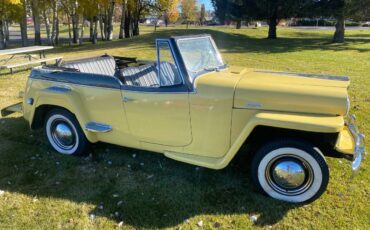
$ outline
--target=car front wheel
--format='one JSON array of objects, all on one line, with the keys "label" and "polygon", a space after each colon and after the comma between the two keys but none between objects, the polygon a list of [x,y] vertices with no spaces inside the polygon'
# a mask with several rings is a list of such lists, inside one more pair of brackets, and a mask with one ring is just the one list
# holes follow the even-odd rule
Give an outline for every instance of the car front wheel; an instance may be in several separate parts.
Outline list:
[{"label": "car front wheel", "polygon": [[46,119],[44,128],[45,130],[46,136],[51,146],[59,153],[66,155],[80,155],[84,154],[87,150],[89,143],[84,134],[77,120],[74,115],[67,111],[62,109],[53,109],[46,115]]},{"label": "car front wheel", "polygon": [[329,169],[324,157],[320,151],[312,145],[304,141],[298,140],[288,139],[286,140],[278,140],[265,144],[256,154],[252,162],[252,178],[258,190],[267,195],[273,198],[289,202],[298,203],[313,201],[319,197],[326,189],[329,179]]}]

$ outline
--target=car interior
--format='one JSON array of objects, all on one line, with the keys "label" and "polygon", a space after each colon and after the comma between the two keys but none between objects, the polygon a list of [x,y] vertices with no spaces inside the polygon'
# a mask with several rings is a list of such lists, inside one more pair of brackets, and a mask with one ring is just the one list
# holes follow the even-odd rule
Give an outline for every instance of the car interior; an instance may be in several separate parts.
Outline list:
[{"label": "car interior", "polygon": [[182,82],[179,72],[176,66],[169,62],[160,62],[160,73],[158,77],[157,63],[154,61],[139,61],[135,58],[117,57],[106,55],[99,57],[89,58],[81,60],[63,63],[61,67],[79,72],[86,73],[96,74],[114,77],[118,78],[124,85],[139,87],[155,87],[172,86],[181,84]]}]

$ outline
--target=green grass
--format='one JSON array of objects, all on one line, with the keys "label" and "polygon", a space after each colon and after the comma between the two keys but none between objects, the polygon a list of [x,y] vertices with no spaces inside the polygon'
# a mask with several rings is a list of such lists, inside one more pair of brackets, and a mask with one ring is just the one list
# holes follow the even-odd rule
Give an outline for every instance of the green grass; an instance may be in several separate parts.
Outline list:
[{"label": "green grass", "polygon": [[[247,163],[239,158],[224,170],[216,171],[176,162],[160,155],[138,150],[103,144],[94,145],[90,157],[83,158],[59,156],[50,149],[40,131],[31,131],[19,115],[0,119],[0,189],[6,192],[0,196],[0,228],[33,229],[89,229],[116,228],[122,220],[126,229],[158,228],[197,229],[197,223],[202,220],[204,229],[212,229],[219,225],[221,229],[248,229],[253,228],[272,229],[368,229],[370,225],[370,181],[369,158],[365,161],[361,170],[353,177],[348,159],[328,157],[331,173],[328,189],[319,200],[307,205],[294,205],[274,200],[255,193],[249,177]],[[265,40],[266,29],[194,28],[187,30],[180,28],[162,28],[156,33],[147,33],[140,37],[95,45],[86,44],[82,46],[62,47],[53,50],[54,55],[61,55],[70,60],[107,53],[115,55],[136,56],[142,59],[154,59],[154,38],[172,35],[209,33],[213,35],[226,61],[231,65],[240,65],[248,67],[312,73],[321,73],[337,75],[347,75],[351,77],[350,95],[352,104],[351,111],[357,115],[360,128],[369,136],[370,124],[370,30],[347,31],[347,42],[343,44],[330,44],[331,31],[309,31],[279,28],[280,40]],[[29,70],[12,75],[3,73],[0,77],[0,108],[18,101],[18,91],[23,90]],[[257,215],[258,219],[254,224],[250,219],[250,215]],[[95,219],[90,218],[91,214],[97,215]]]}]

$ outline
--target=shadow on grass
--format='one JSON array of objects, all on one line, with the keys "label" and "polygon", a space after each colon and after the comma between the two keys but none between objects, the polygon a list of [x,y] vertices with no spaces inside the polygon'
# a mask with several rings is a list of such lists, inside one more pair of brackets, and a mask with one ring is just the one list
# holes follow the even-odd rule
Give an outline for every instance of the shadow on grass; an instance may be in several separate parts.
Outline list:
[{"label": "shadow on grass", "polygon": [[[136,37],[120,40],[105,42],[99,41],[96,45],[86,42],[80,46],[76,45],[68,46],[68,44],[63,44],[50,51],[46,51],[47,56],[52,55],[60,55],[69,52],[100,52],[100,55],[110,54],[126,56],[122,49],[126,48],[131,49],[143,48],[152,49],[153,56],[152,59],[155,59],[155,39],[176,36],[196,34],[211,34],[221,51],[226,54],[237,54],[260,53],[268,54],[271,53],[282,53],[302,51],[308,50],[313,51],[338,51],[351,50],[359,52],[369,52],[370,48],[362,47],[358,47],[358,45],[369,44],[370,40],[368,34],[348,34],[345,43],[339,44],[330,43],[332,34],[322,34],[317,32],[313,32],[298,30],[289,30],[289,37],[284,37],[285,31],[281,31],[282,36],[275,40],[256,37],[253,33],[253,29],[236,30],[228,31],[230,30],[223,31],[218,29],[206,28],[200,28],[196,29],[176,29],[164,30],[153,33],[146,34]],[[0,71],[0,75],[7,75],[9,72]],[[139,52],[136,58],[142,59]]]},{"label": "shadow on grass", "polygon": [[[275,40],[254,37],[247,34],[249,33],[232,33],[229,31],[225,31],[210,29],[190,29],[186,30],[182,29],[173,29],[147,34],[137,37],[121,40],[116,40],[109,42],[102,42],[97,45],[88,44],[86,43],[82,46],[73,46],[68,48],[71,52],[76,51],[94,51],[101,50],[103,55],[107,49],[124,48],[133,48],[142,47],[153,48],[153,53],[154,55],[155,41],[156,38],[164,38],[172,36],[176,36],[196,34],[211,34],[220,49],[225,53],[280,53],[301,51],[308,50],[316,51],[327,50],[337,51],[346,50],[352,50],[360,52],[365,52],[370,51],[370,48],[361,48],[352,46],[355,44],[368,44],[370,40],[365,36],[359,35],[359,38],[354,35],[349,35],[346,43],[338,44],[334,44],[330,43],[331,39],[331,35],[304,32],[296,30],[291,31],[289,37],[281,37]],[[60,47],[51,52],[58,53],[66,52],[65,47]],[[140,60],[140,54],[136,55]]]},{"label": "shadow on grass", "polygon": [[88,157],[76,157],[60,156],[50,149],[39,131],[29,131],[26,122],[21,118],[0,118],[0,169],[0,188],[7,191],[21,193],[32,197],[65,199],[72,202],[93,204],[96,208],[90,213],[97,216],[106,217],[118,222],[122,221],[137,228],[153,228],[172,227],[183,222],[187,219],[197,215],[231,215],[236,214],[259,215],[257,225],[262,226],[275,224],[283,218],[288,210],[298,207],[297,205],[289,204],[265,197],[255,192],[249,178],[247,165],[243,157],[239,158],[224,170],[216,171],[185,164],[168,159],[159,154],[104,144],[98,144],[92,147],[92,154]]}]

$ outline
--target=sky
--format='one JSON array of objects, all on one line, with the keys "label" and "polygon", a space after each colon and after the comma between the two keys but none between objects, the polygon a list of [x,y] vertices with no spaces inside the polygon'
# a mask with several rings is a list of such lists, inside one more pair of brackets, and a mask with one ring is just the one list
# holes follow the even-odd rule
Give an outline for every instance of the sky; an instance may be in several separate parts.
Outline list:
[{"label": "sky", "polygon": [[213,6],[211,0],[198,0],[198,3],[201,4],[205,4],[206,11],[207,10],[213,10]]}]

